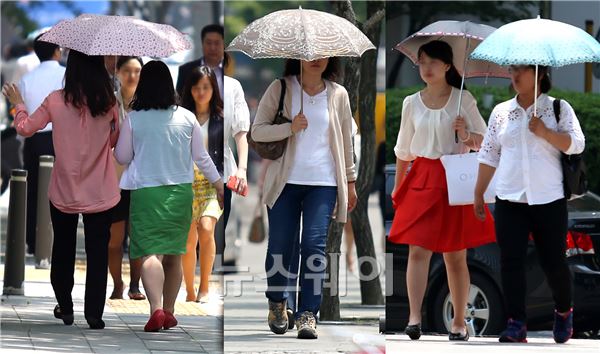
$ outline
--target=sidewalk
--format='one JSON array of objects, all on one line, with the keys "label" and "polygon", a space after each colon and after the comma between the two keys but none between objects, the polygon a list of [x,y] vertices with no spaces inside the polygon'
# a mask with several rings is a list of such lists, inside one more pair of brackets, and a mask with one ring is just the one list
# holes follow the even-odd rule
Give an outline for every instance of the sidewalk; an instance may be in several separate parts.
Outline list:
[{"label": "sidewalk", "polygon": [[[345,260],[342,254],[340,272],[340,308],[342,321],[335,323],[320,322],[317,328],[319,336],[318,340],[297,340],[295,328],[282,336],[271,333],[267,324],[268,307],[265,295],[266,283],[264,271],[264,263],[267,241],[259,244],[249,243],[247,238],[250,221],[256,200],[246,199],[236,203],[240,210],[245,211],[242,220],[242,237],[241,254],[238,264],[239,272],[225,275],[224,336],[224,349],[226,353],[313,353],[338,353],[342,352],[351,353],[368,349],[385,348],[385,336],[378,334],[379,316],[385,312],[384,306],[360,306],[360,282],[356,275],[345,271]],[[382,235],[381,226],[377,226],[379,220],[376,197],[370,200],[370,215],[372,213],[373,235]],[[381,252],[381,240],[376,236],[375,245],[377,252]],[[383,264],[382,254],[378,254],[379,264]],[[384,279],[382,275],[381,280],[383,285]]]},{"label": "sidewalk", "polygon": [[405,335],[386,335],[386,352],[389,353],[450,354],[474,354],[497,353],[526,354],[533,354],[537,353],[542,354],[559,353],[588,354],[600,352],[600,340],[571,339],[566,344],[556,344],[552,338],[552,333],[546,331],[528,332],[528,343],[499,343],[497,337],[471,337],[468,342],[458,342],[450,343],[446,335],[435,336],[431,335],[425,335],[416,341],[412,341]]},{"label": "sidewalk", "polygon": [[[33,256],[26,256],[25,286],[25,296],[1,296],[0,333],[0,348],[2,353],[21,352],[25,351],[71,353],[94,353],[98,352],[147,353],[177,352],[194,353],[218,353],[223,351],[223,301],[217,297],[208,304],[185,302],[185,289],[182,287],[179,293],[175,311],[179,325],[169,330],[156,333],[147,333],[142,330],[149,316],[149,303],[145,300],[140,301],[128,300],[107,300],[103,318],[106,324],[105,330],[91,330],[84,319],[83,308],[85,273],[85,255],[82,228],[79,229],[77,243],[78,247],[73,297],[75,316],[74,326],[65,326],[62,321],[53,317],[52,311],[56,303],[50,281],[49,270],[35,269]],[[0,215],[2,220],[1,259],[4,255],[6,238],[7,192],[0,200]],[[213,278],[210,285],[211,293],[220,293],[222,287],[217,278]],[[128,285],[128,262],[125,257],[123,264],[124,283]],[[112,291],[112,280],[109,274],[108,281],[107,298]],[[0,268],[0,282],[3,286],[4,264]]]}]

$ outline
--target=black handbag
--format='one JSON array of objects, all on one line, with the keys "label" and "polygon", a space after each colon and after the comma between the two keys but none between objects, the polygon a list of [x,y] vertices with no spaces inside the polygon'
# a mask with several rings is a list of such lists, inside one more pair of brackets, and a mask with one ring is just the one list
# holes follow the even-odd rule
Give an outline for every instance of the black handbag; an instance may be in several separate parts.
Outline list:
[{"label": "black handbag", "polygon": [[[281,157],[285,150],[288,138],[279,141],[267,142],[257,142],[253,140],[251,132],[253,130],[251,126],[249,131],[247,134],[248,145],[257,152],[259,156],[264,159],[275,160]],[[284,79],[279,79],[282,87],[280,96],[278,109],[272,124],[275,125],[287,123],[293,122],[283,115],[285,92],[286,94],[286,84]]]},{"label": "black handbag", "polygon": [[[583,154],[576,154],[568,155],[562,152],[561,153],[561,162],[563,174],[563,185],[565,197],[568,200],[579,197],[585,194],[588,189],[588,185],[586,177],[586,167],[583,158]],[[555,99],[553,103],[553,107],[557,125],[560,119],[560,99]]]}]

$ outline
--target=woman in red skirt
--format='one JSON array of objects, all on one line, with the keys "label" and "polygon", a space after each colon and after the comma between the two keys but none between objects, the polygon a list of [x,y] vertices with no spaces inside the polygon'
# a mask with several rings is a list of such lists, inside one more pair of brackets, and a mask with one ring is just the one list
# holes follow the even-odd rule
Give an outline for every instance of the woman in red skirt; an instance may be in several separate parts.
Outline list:
[{"label": "woman in red skirt", "polygon": [[[486,130],[486,125],[477,108],[475,98],[467,91],[463,91],[460,115],[456,116],[460,92],[461,77],[454,65],[452,49],[446,42],[435,40],[421,46],[418,52],[420,76],[427,86],[422,90],[405,98],[403,104],[401,125],[394,151],[397,158],[395,186],[391,196],[396,210],[388,241],[409,245],[409,257],[407,271],[407,286],[410,309],[409,322],[405,331],[413,340],[421,336],[421,307],[427,284],[430,258],[433,252],[443,253],[452,303],[455,310],[449,340],[469,340],[464,319],[464,311],[470,286],[470,281],[466,258],[466,249],[495,241],[494,225],[490,214],[483,223],[474,217],[471,206],[449,206],[445,171],[439,159],[443,155],[466,153],[471,150],[478,150]],[[459,142],[454,141],[456,131]],[[412,160],[412,167],[407,171]]]}]

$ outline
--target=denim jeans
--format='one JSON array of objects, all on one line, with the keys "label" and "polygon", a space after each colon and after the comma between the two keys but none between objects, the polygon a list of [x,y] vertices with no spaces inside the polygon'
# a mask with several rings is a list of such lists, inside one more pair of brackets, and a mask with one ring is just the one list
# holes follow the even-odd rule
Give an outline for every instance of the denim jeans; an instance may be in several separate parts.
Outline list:
[{"label": "denim jeans", "polygon": [[[265,263],[268,287],[265,295],[272,301],[280,302],[286,300],[289,308],[295,309],[297,291],[299,291],[296,317],[304,311],[310,311],[316,316],[320,307],[326,264],[325,250],[328,228],[337,198],[337,187],[287,184],[272,208],[268,209],[269,227],[269,234],[267,254]],[[300,239],[300,229],[302,233]]]}]

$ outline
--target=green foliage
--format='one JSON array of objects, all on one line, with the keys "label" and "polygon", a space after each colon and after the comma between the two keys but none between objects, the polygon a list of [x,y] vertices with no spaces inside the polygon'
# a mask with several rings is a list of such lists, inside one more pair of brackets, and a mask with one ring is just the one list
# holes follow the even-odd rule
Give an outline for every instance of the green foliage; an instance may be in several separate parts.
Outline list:
[{"label": "green foliage", "polygon": [[[17,1],[3,1],[0,5],[1,12],[3,17],[7,19],[10,24],[16,28],[18,33],[24,38],[31,32],[35,30],[39,27],[38,23],[34,19],[30,19],[28,15],[26,10],[19,6]],[[29,7],[34,7],[39,6],[42,4],[34,1],[28,4]]]},{"label": "green foliage", "polygon": [[[588,181],[593,192],[600,192],[600,94],[583,93],[554,89],[549,92],[550,96],[563,99],[571,104],[579,120],[586,139],[586,145],[584,156],[588,171]],[[386,93],[386,163],[395,163],[394,148],[400,125],[402,103],[405,97],[416,92],[423,87],[416,87],[388,89]],[[494,106],[499,103],[508,100],[514,96],[507,88],[469,85],[469,90],[477,100],[480,111],[486,122]],[[493,103],[489,109],[482,106],[483,94],[493,94]]]}]

